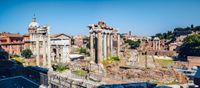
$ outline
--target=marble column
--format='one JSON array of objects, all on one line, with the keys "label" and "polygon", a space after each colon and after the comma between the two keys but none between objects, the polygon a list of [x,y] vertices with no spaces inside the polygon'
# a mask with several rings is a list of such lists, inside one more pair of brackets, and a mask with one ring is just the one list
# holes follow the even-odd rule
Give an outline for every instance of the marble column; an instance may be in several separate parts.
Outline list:
[{"label": "marble column", "polygon": [[102,35],[101,31],[99,31],[97,32],[98,42],[98,63],[101,63],[103,58],[102,57]]},{"label": "marble column", "polygon": [[94,47],[93,36],[94,36],[93,32],[90,32],[90,56],[93,61],[94,57],[94,52],[93,49],[94,51]]},{"label": "marble column", "polygon": [[[43,41],[43,65],[45,68],[46,64],[46,39],[44,37]],[[43,36],[45,37],[47,36]]]},{"label": "marble column", "polygon": [[106,33],[104,31],[103,36],[103,53],[104,59],[107,59],[107,51],[106,38]]},{"label": "marble column", "polygon": [[155,50],[157,50],[157,40],[155,40]]},{"label": "marble column", "polygon": [[160,51],[160,47],[161,43],[160,45],[160,40],[158,40],[159,43],[158,48]]},{"label": "marble column", "polygon": [[40,58],[39,60],[40,56],[39,44],[39,40],[40,39],[36,40],[36,65],[39,66],[40,66]]},{"label": "marble column", "polygon": [[107,58],[111,57],[110,56],[110,33],[107,33],[107,40],[106,38],[107,42],[106,41],[107,44]]},{"label": "marble column", "polygon": [[155,40],[153,40],[153,50],[155,50]]},{"label": "marble column", "polygon": [[121,34],[117,33],[117,55],[119,58],[120,50],[120,35]]},{"label": "marble column", "polygon": [[[52,70],[51,63],[51,49],[50,38],[50,34],[48,33],[47,46],[47,54],[48,66],[49,70]],[[49,30],[48,31],[49,33]]]},{"label": "marble column", "polygon": [[111,33],[110,36],[110,56],[114,55],[113,54],[113,33]]},{"label": "marble column", "polygon": [[64,63],[66,62],[69,61],[67,57],[67,47],[64,43],[63,48],[63,52],[62,56],[63,54],[62,61]]},{"label": "marble column", "polygon": [[69,46],[66,46],[65,44],[66,50],[66,62],[70,62],[69,51]]},{"label": "marble column", "polygon": [[60,60],[59,55],[59,46],[56,46],[56,56],[55,60],[58,62],[59,62],[59,58]]}]

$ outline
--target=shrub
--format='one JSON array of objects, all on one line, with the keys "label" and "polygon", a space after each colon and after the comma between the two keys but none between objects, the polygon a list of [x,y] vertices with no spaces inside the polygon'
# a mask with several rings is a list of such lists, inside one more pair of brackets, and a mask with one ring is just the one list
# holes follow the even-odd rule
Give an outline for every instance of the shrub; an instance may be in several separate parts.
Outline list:
[{"label": "shrub", "polygon": [[62,72],[69,69],[69,67],[64,65],[59,64],[57,65],[52,65],[53,70],[55,71]]},{"label": "shrub", "polygon": [[110,57],[103,61],[103,64],[107,65],[105,64],[111,64],[111,63],[120,61],[120,58],[117,56],[114,56]]},{"label": "shrub", "polygon": [[26,49],[22,51],[21,54],[22,56],[26,58],[30,58],[33,54],[31,50],[30,49]]},{"label": "shrub", "polygon": [[19,55],[15,54],[10,56],[11,58],[20,57]]},{"label": "shrub", "polygon": [[111,59],[115,61],[120,61],[120,58],[117,56],[112,56]]},{"label": "shrub", "polygon": [[131,49],[135,49],[140,46],[140,42],[141,44],[140,40],[136,41],[131,40],[127,40],[127,42]]},{"label": "shrub", "polygon": [[91,54],[86,50],[86,48],[81,47],[79,50],[79,54],[84,54],[88,56]]}]

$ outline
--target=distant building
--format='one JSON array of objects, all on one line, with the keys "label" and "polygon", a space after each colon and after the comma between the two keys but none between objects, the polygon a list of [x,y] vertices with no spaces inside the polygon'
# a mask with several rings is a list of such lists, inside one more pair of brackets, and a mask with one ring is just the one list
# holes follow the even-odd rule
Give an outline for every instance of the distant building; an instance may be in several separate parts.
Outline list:
[{"label": "distant building", "polygon": [[191,68],[195,66],[200,66],[200,56],[187,56],[188,63],[188,67]]},{"label": "distant building", "polygon": [[30,47],[30,34],[24,34],[23,37],[23,41],[24,45],[23,43],[23,49],[31,48]]},{"label": "distant building", "polygon": [[73,37],[74,43],[74,45],[81,46],[83,46],[84,42],[84,36],[82,35],[78,35]]},{"label": "distant building", "polygon": [[174,42],[172,43],[171,43],[167,46],[169,46],[169,51],[177,51],[178,52],[180,48],[180,47],[182,44],[182,42]]},{"label": "distant building", "polygon": [[24,41],[23,43],[23,38],[18,32],[17,34],[6,32],[2,32],[4,33],[0,33],[0,44],[3,49],[7,52],[12,55],[13,54],[20,54],[21,50],[22,52]]}]

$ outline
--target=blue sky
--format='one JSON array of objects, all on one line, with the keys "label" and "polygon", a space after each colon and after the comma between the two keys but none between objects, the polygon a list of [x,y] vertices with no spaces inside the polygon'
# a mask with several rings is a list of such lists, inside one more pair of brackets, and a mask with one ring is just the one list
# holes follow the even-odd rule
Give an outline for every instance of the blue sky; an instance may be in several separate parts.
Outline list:
[{"label": "blue sky", "polygon": [[34,14],[36,15],[37,20],[39,24],[47,24],[51,26],[51,33],[65,33],[69,35],[80,35],[78,34],[86,35],[88,34],[88,30],[87,26],[90,24],[96,23],[100,20],[102,20],[112,27],[118,28],[121,33],[132,31],[133,34],[143,36],[149,36],[159,32],[165,32],[169,30],[173,30],[176,27],[184,27],[189,26],[192,24],[196,25],[200,25],[200,0],[0,0],[0,32],[9,32],[16,33],[18,32],[22,34],[27,33],[28,24],[30,23]]}]

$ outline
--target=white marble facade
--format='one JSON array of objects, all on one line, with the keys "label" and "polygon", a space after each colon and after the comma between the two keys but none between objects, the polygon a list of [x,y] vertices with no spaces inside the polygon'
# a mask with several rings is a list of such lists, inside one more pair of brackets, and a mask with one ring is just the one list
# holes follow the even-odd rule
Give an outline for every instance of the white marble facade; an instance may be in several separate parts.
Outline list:
[{"label": "white marble facade", "polygon": [[50,27],[46,25],[42,26],[38,25],[40,24],[36,22],[36,18],[33,18],[33,20],[29,25],[30,44],[30,49],[32,50],[34,58],[35,56],[36,58],[36,62],[37,66],[39,66],[51,68],[51,63],[52,61],[60,63],[70,62],[69,55],[71,43],[71,37],[64,34],[50,34]]}]

